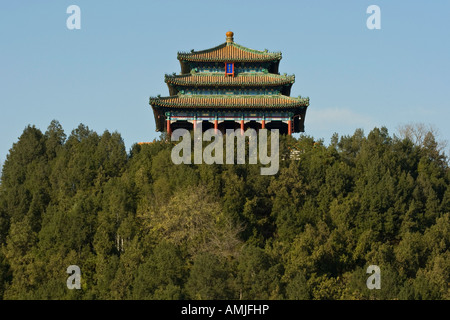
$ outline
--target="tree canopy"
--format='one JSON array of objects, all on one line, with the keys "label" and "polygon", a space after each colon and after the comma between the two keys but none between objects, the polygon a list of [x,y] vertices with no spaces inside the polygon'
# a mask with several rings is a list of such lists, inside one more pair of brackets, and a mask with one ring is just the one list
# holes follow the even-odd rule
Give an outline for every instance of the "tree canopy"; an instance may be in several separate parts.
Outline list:
[{"label": "tree canopy", "polygon": [[[52,121],[46,132],[29,125],[10,150],[2,170],[0,189],[0,298],[5,299],[450,299],[450,174],[447,159],[432,132],[415,131],[410,127],[399,137],[389,134],[386,128],[375,128],[367,136],[359,129],[351,136],[333,136],[329,145],[305,135],[297,139],[290,136],[280,136],[280,169],[275,176],[261,176],[258,165],[174,165],[170,159],[172,144],[163,138],[144,145],[134,144],[128,153],[120,134],[106,131],[100,135],[81,124],[67,136],[58,121]],[[81,272],[81,290],[69,290],[66,285],[68,265],[79,265]],[[366,285],[368,265],[378,265],[381,271],[381,290],[369,290]],[[290,150],[297,150],[298,158],[289,158]]]}]

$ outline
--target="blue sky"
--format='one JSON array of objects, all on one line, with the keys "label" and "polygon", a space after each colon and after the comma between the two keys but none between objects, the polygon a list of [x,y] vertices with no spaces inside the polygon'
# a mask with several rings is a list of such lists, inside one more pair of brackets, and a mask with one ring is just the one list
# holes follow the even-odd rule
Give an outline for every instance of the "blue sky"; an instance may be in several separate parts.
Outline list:
[{"label": "blue sky", "polygon": [[[450,1],[383,1],[379,0],[313,1],[262,0],[200,1],[136,1],[76,0],[30,1],[2,1],[0,7],[0,164],[4,161],[9,150],[28,124],[34,124],[44,132],[53,118],[59,120],[68,135],[81,122],[100,133],[106,130],[120,132],[128,150],[134,142],[154,140],[158,135],[148,100],[149,96],[168,95],[163,74],[181,71],[176,57],[177,51],[202,50],[224,43],[226,31],[233,30],[235,42],[254,49],[283,52],[279,73],[295,74],[296,80],[291,92],[293,96],[309,96],[311,100],[305,123],[306,134],[328,141],[334,132],[344,135],[352,134],[356,128],[363,128],[366,134],[374,127],[386,126],[392,134],[399,125],[417,122],[434,125],[439,131],[441,139],[450,140],[450,128],[447,124],[450,117]],[[70,30],[66,27],[67,7],[74,4],[81,8],[81,30]],[[366,8],[373,3],[381,8],[381,30],[368,30]]]}]

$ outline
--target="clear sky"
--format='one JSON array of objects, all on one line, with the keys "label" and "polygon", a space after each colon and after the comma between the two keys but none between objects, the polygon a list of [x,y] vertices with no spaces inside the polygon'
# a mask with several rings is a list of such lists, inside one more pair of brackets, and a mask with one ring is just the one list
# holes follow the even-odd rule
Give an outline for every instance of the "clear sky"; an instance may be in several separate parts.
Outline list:
[{"label": "clear sky", "polygon": [[[178,51],[203,50],[225,42],[225,32],[232,30],[235,42],[253,49],[283,52],[279,73],[295,74],[296,81],[292,88],[292,96],[310,96],[310,102],[305,121],[306,134],[323,139],[327,145],[333,133],[352,134],[356,128],[363,128],[366,134],[374,127],[386,126],[392,134],[400,124],[419,122],[435,125],[442,139],[450,140],[450,60],[450,0],[421,1],[377,0],[314,1],[262,0],[194,1],[132,1],[80,0],[26,1],[0,1],[0,164],[4,161],[6,154],[28,124],[34,124],[44,132],[53,118],[59,120],[68,135],[80,122],[101,134],[105,130],[120,132],[128,150],[134,142],[153,140],[158,137],[151,108],[148,104],[148,96],[169,95],[164,79],[164,73],[181,72],[176,55]],[[69,30],[66,25],[68,5],[77,4],[81,10],[81,30]],[[366,25],[368,6],[375,4],[381,8],[381,30],[369,30]]]}]

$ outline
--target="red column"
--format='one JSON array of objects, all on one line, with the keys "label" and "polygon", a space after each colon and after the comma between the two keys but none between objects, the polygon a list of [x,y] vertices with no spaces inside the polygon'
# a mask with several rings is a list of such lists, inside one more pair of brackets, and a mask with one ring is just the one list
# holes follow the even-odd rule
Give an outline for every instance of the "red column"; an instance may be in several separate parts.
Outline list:
[{"label": "red column", "polygon": [[167,131],[167,133],[170,137],[171,135],[171,124],[169,118],[166,123],[167,123],[167,129],[166,127]]},{"label": "red column", "polygon": [[196,128],[196,124],[197,120],[195,119],[194,118],[193,125],[193,129],[195,132]]},{"label": "red column", "polygon": [[214,121],[214,127],[216,133],[218,129],[218,121],[216,118]]},{"label": "red column", "polygon": [[244,120],[241,120],[240,127],[241,125],[241,134],[245,133],[244,132]]},{"label": "red column", "polygon": [[265,129],[265,120],[262,120],[261,127],[263,129]]},{"label": "red column", "polygon": [[288,135],[291,135],[292,133],[292,129],[291,120],[288,120]]}]

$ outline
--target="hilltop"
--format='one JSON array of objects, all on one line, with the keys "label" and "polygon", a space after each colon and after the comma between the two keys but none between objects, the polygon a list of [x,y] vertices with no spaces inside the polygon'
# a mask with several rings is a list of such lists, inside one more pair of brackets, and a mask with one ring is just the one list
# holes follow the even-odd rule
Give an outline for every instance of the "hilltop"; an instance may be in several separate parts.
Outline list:
[{"label": "hilltop", "polygon": [[[120,134],[106,131],[100,135],[82,124],[67,136],[58,122],[54,120],[45,132],[29,125],[11,149],[3,166],[0,193],[0,296],[4,299],[449,299],[450,265],[450,174],[445,156],[440,152],[433,135],[428,133],[421,143],[389,135],[386,128],[374,128],[367,136],[359,129],[351,136],[333,136],[329,146],[308,136],[298,138],[280,136],[280,168],[275,176],[260,176],[260,165],[174,165],[169,158],[173,144],[161,139],[149,144],[136,144],[127,152]],[[68,265],[79,265],[81,272],[81,290],[68,290],[66,285]],[[370,265],[379,265],[382,281],[380,290],[368,290],[366,268]],[[288,157],[295,149],[295,158]]]}]

